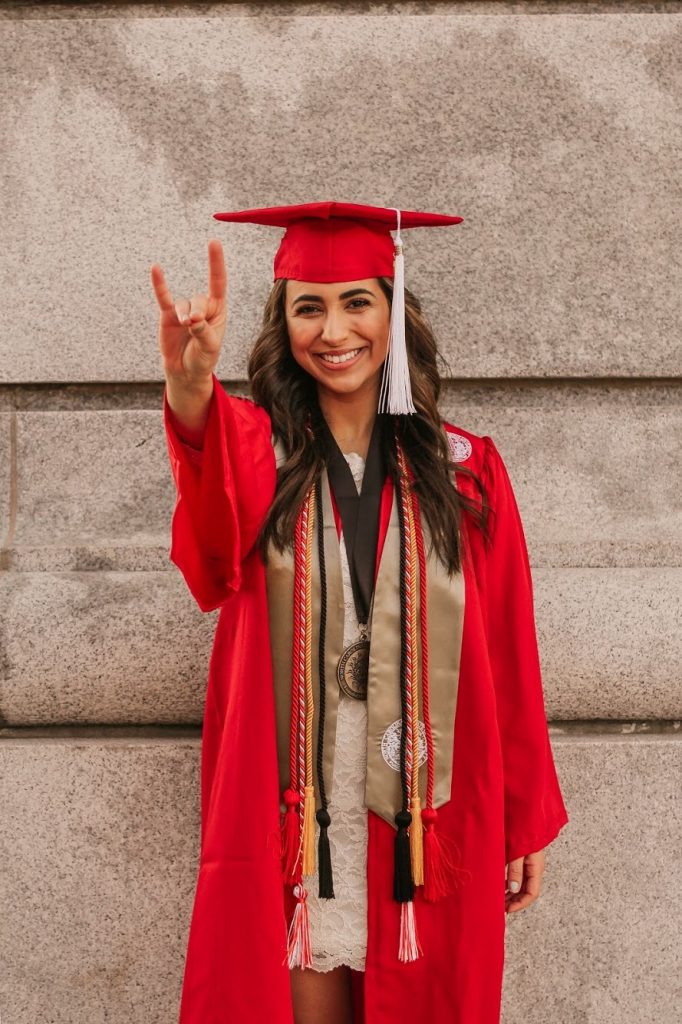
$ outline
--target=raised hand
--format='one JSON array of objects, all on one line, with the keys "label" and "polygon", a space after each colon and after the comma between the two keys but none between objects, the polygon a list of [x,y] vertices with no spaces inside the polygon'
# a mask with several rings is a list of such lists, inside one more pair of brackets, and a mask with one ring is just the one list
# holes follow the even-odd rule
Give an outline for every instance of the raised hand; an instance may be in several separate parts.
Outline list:
[{"label": "raised hand", "polygon": [[158,264],[151,265],[151,280],[160,310],[159,327],[159,346],[168,383],[191,389],[204,389],[210,380],[218,359],[224,335],[226,320],[226,287],[227,277],[223,251],[220,241],[213,239],[208,242],[209,283],[208,294],[194,294],[191,299],[180,298],[174,300],[166,282],[163,271]]}]

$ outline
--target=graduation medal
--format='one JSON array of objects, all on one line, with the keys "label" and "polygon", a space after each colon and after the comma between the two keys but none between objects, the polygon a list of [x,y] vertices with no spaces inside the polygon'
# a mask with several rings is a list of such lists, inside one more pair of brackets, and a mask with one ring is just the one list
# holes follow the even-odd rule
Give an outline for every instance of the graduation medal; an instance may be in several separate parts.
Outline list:
[{"label": "graduation medal", "polygon": [[340,688],[347,696],[357,700],[366,700],[367,694],[369,663],[370,643],[367,633],[367,624],[360,624],[360,636],[353,642],[345,648],[337,665],[337,678]]},{"label": "graduation medal", "polygon": [[327,443],[329,480],[334,492],[341,519],[359,631],[359,636],[344,649],[337,664],[336,676],[341,692],[354,700],[367,700],[370,651],[369,626],[372,616],[373,596],[381,494],[386,474],[386,468],[381,442],[383,423],[381,417],[376,416],[368,448],[361,488],[359,493],[349,465],[325,423],[322,427]]}]

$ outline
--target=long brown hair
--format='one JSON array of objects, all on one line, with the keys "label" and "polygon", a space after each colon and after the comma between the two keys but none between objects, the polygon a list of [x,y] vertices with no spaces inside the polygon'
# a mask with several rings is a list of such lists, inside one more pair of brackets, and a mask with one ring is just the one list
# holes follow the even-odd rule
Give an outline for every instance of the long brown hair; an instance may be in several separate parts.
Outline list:
[{"label": "long brown hair", "polygon": [[[414,476],[414,487],[438,556],[450,575],[461,570],[460,522],[465,509],[486,533],[488,508],[484,486],[473,471],[458,466],[458,471],[472,476],[479,491],[481,502],[469,500],[453,486],[453,463],[437,405],[442,383],[437,367],[438,350],[433,332],[423,314],[419,300],[409,289],[405,289],[406,341],[410,366],[413,401],[418,413],[407,416],[382,415],[381,441],[390,475],[395,479],[398,475],[394,438],[396,429]],[[265,306],[262,327],[247,363],[252,398],[268,412],[275,437],[281,440],[288,457],[278,470],[276,495],[261,532],[259,549],[266,560],[269,541],[281,551],[293,541],[295,520],[304,497],[321,472],[325,461],[316,380],[297,363],[291,352],[285,314],[285,279],[276,280]],[[390,278],[377,279],[390,305],[394,286]]]}]

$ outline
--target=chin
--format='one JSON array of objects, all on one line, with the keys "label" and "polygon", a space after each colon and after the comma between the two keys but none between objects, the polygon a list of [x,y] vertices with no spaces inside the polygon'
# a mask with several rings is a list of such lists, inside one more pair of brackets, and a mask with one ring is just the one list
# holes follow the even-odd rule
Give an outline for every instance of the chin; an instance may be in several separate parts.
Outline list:
[{"label": "chin", "polygon": [[345,381],[330,379],[326,377],[317,377],[318,383],[324,386],[327,391],[339,394],[350,394],[360,390],[367,386],[369,382],[369,378],[364,377],[359,379],[350,378]]}]

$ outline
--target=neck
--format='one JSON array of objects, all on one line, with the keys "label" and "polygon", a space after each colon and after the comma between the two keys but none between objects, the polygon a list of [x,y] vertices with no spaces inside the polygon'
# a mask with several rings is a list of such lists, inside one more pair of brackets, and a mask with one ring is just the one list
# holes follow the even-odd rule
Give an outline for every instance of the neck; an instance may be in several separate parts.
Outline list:
[{"label": "neck", "polygon": [[319,405],[327,423],[341,451],[345,453],[354,451],[366,459],[373,427],[377,413],[379,390],[378,386],[361,388],[351,394],[338,394],[319,387],[318,392]]}]

